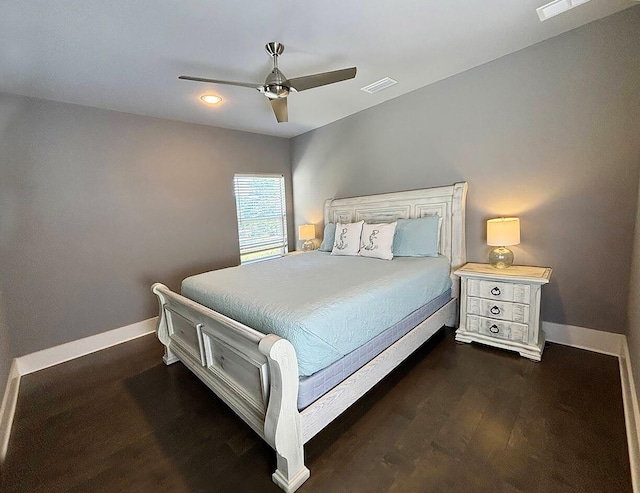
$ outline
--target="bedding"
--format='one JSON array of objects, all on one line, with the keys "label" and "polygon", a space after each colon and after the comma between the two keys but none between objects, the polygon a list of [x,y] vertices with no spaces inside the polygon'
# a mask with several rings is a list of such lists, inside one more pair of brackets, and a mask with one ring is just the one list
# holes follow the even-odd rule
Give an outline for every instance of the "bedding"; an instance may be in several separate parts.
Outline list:
[{"label": "bedding", "polygon": [[336,223],[329,223],[325,225],[323,239],[319,250],[325,252],[331,252],[333,248],[335,237]]},{"label": "bedding", "polygon": [[273,260],[213,271],[187,278],[182,282],[182,295],[263,333],[274,333],[288,340],[295,348],[300,376],[308,376],[328,366],[379,334],[451,287],[449,260],[445,257],[403,257],[387,262],[356,256],[333,256],[328,253],[316,251],[298,255],[292,255]]},{"label": "bedding", "polygon": [[360,241],[360,248],[359,255],[366,257],[376,258],[386,260],[392,260],[394,255],[392,249],[393,241],[397,223],[393,222],[394,223],[364,224]]},{"label": "bedding", "polygon": [[426,319],[451,300],[451,290],[449,289],[440,295],[407,316],[397,323],[385,330],[350,353],[324,368],[309,376],[300,378],[297,403],[298,409],[302,410],[351,375]]},{"label": "bedding", "polygon": [[418,256],[423,256],[438,257],[438,250],[440,219],[438,216],[425,216],[425,217],[413,219],[404,219],[398,220],[393,245],[393,252],[395,257]]},{"label": "bedding", "polygon": [[[437,215],[411,219],[398,219],[392,246],[392,251],[394,256],[438,256],[438,251],[439,237],[442,219]],[[334,246],[336,227],[336,223],[329,223],[325,225],[323,238],[319,251],[331,252]],[[367,222],[363,227],[367,228]]]},{"label": "bedding", "polygon": [[360,221],[353,223],[337,223],[334,244],[331,253],[333,255],[342,255],[351,256],[358,255],[360,248],[360,242],[364,221]]}]

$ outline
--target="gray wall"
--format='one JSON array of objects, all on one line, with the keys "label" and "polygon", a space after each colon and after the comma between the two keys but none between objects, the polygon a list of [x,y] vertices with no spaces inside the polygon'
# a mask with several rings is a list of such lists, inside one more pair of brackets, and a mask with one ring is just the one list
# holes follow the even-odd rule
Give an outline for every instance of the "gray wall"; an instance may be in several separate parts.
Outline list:
[{"label": "gray wall", "polygon": [[513,248],[517,263],[554,267],[552,283],[543,290],[543,320],[623,333],[626,326],[628,288],[640,158],[640,7],[636,7],[426,87],[298,137],[292,140],[295,223],[321,222],[323,199],[444,185],[459,181],[469,181],[467,226],[468,260],[485,261],[487,257],[485,222],[488,218],[512,214],[521,217],[522,244]]},{"label": "gray wall", "polygon": [[637,395],[640,396],[640,202],[639,202],[636,215],[635,234],[632,265],[631,270],[631,281],[629,287],[629,327],[627,336],[630,355]]},{"label": "gray wall", "polygon": [[177,290],[181,279],[192,274],[239,263],[237,229],[232,181],[234,172],[272,172],[284,174],[291,192],[289,141],[278,138],[0,94],[0,288],[10,334],[11,355],[15,357],[129,324],[157,315],[156,301],[148,287],[158,280]]}]

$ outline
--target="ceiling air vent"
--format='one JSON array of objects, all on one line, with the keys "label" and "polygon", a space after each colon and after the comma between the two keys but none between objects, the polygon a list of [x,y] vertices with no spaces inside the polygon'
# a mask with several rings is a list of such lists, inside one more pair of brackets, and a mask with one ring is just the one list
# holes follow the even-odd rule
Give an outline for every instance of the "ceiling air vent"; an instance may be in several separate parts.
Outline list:
[{"label": "ceiling air vent", "polygon": [[555,0],[543,6],[536,9],[537,12],[541,22],[550,18],[563,13],[585,3],[590,0]]},{"label": "ceiling air vent", "polygon": [[385,89],[398,83],[398,81],[388,77],[384,77],[386,78],[381,79],[366,86],[361,88],[362,91],[372,94],[380,91]]}]

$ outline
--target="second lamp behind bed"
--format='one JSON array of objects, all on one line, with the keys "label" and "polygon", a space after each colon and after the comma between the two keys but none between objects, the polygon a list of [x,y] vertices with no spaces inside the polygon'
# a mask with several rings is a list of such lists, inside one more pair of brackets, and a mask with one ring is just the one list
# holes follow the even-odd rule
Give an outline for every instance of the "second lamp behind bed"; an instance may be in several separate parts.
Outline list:
[{"label": "second lamp behind bed", "polygon": [[311,224],[307,224],[303,225],[300,225],[298,229],[298,236],[299,240],[304,242],[302,247],[303,251],[311,251],[316,249],[315,239],[316,239],[315,225]]}]

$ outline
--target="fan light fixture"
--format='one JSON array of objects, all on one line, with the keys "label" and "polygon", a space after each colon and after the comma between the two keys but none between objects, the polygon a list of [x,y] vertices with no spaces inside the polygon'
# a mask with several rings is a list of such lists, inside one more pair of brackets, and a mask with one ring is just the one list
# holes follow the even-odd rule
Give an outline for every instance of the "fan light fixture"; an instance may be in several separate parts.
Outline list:
[{"label": "fan light fixture", "polygon": [[213,105],[220,103],[222,100],[222,98],[218,96],[214,95],[202,95],[200,99],[204,102],[208,104]]},{"label": "fan light fixture", "polygon": [[252,88],[265,95],[268,99],[278,123],[288,122],[288,111],[287,98],[291,92],[298,92],[347,80],[352,79],[356,76],[357,68],[355,67],[288,79],[278,68],[278,58],[284,51],[284,44],[277,42],[270,42],[264,47],[273,60],[273,68],[265,80],[264,84],[248,82],[228,81],[183,75],[178,79],[215,84],[222,84]]}]

